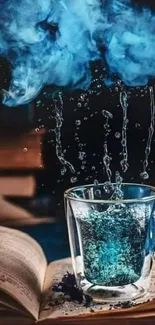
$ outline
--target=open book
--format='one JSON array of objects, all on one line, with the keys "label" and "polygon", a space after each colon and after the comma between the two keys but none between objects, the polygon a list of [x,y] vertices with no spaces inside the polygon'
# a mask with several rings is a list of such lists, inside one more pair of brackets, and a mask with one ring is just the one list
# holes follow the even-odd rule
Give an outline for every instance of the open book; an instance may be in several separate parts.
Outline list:
[{"label": "open book", "polygon": [[[55,289],[62,278],[67,272],[72,273],[71,258],[53,262],[48,265],[42,249],[36,241],[24,233],[20,231],[0,226],[0,324],[21,325],[35,324],[36,323],[41,325],[48,324],[78,324],[82,321],[82,324],[119,324],[134,324],[144,324],[144,320],[147,320],[147,324],[151,323],[155,317],[155,302],[153,299],[155,283],[155,271],[152,272],[152,278],[150,290],[150,295],[145,301],[140,301],[130,308],[112,308],[107,305],[93,305],[93,307],[86,305],[85,301],[73,301],[58,290]],[[51,247],[52,251],[56,247]]]}]

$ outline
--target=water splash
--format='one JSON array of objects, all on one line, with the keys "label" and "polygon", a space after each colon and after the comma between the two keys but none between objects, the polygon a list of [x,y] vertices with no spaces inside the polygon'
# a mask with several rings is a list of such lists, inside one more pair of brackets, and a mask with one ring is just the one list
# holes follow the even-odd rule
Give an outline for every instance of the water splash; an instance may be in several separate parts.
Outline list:
[{"label": "water splash", "polygon": [[56,124],[55,128],[56,146],[56,153],[57,157],[62,165],[68,167],[71,172],[71,173],[75,174],[75,170],[73,165],[68,161],[65,159],[64,154],[62,149],[61,134],[61,129],[63,121],[63,100],[62,95],[60,92],[59,95],[54,101],[55,105],[55,111],[54,109]]},{"label": "water splash", "polygon": [[140,175],[140,176],[143,180],[147,180],[149,177],[149,175],[147,171],[149,157],[151,152],[151,148],[153,136],[154,135],[155,123],[155,105],[154,94],[154,90],[153,86],[150,86],[149,88],[150,100],[151,116],[151,120],[149,129],[149,133],[146,147],[145,152],[145,159],[143,163],[143,171]]},{"label": "water splash", "polygon": [[127,116],[128,102],[128,96],[126,91],[125,90],[121,90],[120,95],[120,102],[123,112],[123,117],[122,134],[122,138],[121,142],[122,146],[122,154],[123,158],[120,163],[122,168],[122,171],[125,173],[127,170],[129,166],[128,161],[128,156],[127,139],[127,130],[128,120]]},{"label": "water splash", "polygon": [[111,200],[123,200],[123,196],[124,196],[122,189],[122,185],[123,179],[118,171],[116,171],[115,176],[114,192],[113,193],[111,197]]},{"label": "water splash", "polygon": [[61,88],[88,89],[92,81],[90,65],[90,62],[100,59],[105,69],[105,62],[108,69],[108,76],[109,83],[105,82],[110,87],[113,81],[113,74],[117,75],[127,85],[131,86],[146,85],[150,79],[155,78],[155,58],[154,54],[155,34],[155,14],[148,8],[141,6],[137,7],[132,0],[111,0],[107,1],[101,0],[38,0],[34,1],[28,0],[4,0],[0,2],[0,55],[6,58],[12,69],[12,79],[9,90],[3,90],[3,104],[10,106],[14,106],[26,103],[36,97],[44,85],[54,85]]},{"label": "water splash", "polygon": [[111,182],[112,172],[110,168],[111,160],[113,159],[109,156],[107,140],[111,130],[110,131],[109,119],[112,119],[113,117],[113,116],[109,111],[105,110],[104,111],[103,109],[102,114],[106,119],[106,123],[104,125],[105,132],[104,149],[103,163],[105,167],[106,172],[108,179],[109,182]]}]

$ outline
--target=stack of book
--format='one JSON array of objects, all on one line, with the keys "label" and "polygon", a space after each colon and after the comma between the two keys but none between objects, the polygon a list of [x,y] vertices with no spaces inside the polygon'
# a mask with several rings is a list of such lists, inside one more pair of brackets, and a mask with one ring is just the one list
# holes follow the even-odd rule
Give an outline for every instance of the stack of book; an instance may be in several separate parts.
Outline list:
[{"label": "stack of book", "polygon": [[34,129],[17,132],[13,129],[12,131],[8,132],[4,132],[4,130],[0,132],[0,224],[15,226],[22,225],[28,225],[45,222],[50,222],[49,217],[42,218],[38,218],[28,211],[17,204],[13,204],[11,199],[16,197],[25,198],[31,198],[35,195],[36,189],[36,182],[35,178],[34,173],[37,169],[43,168],[42,153],[42,140],[45,130]]}]

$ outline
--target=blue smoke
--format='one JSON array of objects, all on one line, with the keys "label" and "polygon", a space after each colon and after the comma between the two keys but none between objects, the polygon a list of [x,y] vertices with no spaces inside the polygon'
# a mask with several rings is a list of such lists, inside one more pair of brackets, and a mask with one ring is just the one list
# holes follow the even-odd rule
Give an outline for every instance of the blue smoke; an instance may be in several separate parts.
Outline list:
[{"label": "blue smoke", "polygon": [[86,89],[91,85],[91,79],[90,62],[100,59],[107,63],[110,73],[115,73],[123,80],[126,85],[132,86],[143,85],[147,84],[149,79],[155,77],[155,15],[147,8],[139,9],[132,6],[131,0],[30,0],[0,0],[0,55],[6,58],[10,62],[12,69],[12,80],[8,91],[3,90],[3,104],[10,106],[14,106],[27,103],[37,96],[44,85],[56,85],[62,87],[66,87]]}]

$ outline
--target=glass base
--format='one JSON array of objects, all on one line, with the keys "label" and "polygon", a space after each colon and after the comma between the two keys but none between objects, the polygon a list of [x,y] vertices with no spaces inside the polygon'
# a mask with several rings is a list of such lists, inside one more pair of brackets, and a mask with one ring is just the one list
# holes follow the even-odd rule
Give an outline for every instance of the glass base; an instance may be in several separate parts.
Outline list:
[{"label": "glass base", "polygon": [[148,291],[144,288],[135,284],[128,285],[124,287],[108,287],[92,285],[92,284],[86,281],[86,279],[83,279],[80,284],[84,294],[87,295],[91,296],[94,302],[99,303],[107,303],[116,304],[119,302],[124,302],[131,301],[142,298],[147,295]]},{"label": "glass base", "polygon": [[122,286],[107,286],[97,285],[92,283],[87,280],[84,274],[82,261],[81,256],[78,256],[76,262],[78,262],[77,265],[77,269],[78,271],[77,276],[77,280],[78,286],[82,289],[84,294],[87,295],[91,296],[94,302],[99,303],[118,304],[116,303],[123,302],[130,302],[136,300],[141,300],[141,299],[145,301],[145,295],[147,301],[149,296],[150,272],[149,273],[150,266],[150,261],[151,263],[150,257],[149,255],[147,259],[146,257],[145,265],[143,271],[143,276],[140,277],[139,280],[134,283]]}]

